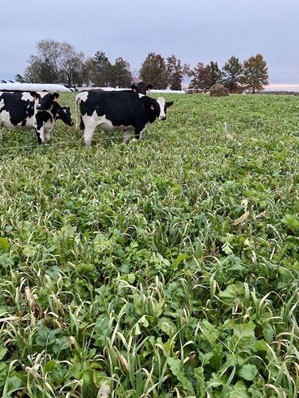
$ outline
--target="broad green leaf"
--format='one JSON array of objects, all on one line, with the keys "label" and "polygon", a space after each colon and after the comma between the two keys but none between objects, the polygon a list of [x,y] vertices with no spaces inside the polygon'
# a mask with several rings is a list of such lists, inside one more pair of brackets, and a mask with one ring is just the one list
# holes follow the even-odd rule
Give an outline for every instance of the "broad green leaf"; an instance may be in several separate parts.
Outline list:
[{"label": "broad green leaf", "polygon": [[170,337],[174,335],[177,331],[177,328],[175,324],[170,318],[162,317],[161,317],[158,322],[158,327]]},{"label": "broad green leaf", "polygon": [[0,247],[2,248],[3,252],[6,252],[8,250],[9,246],[9,242],[6,238],[0,237]]},{"label": "broad green leaf", "polygon": [[242,365],[238,371],[238,375],[244,379],[244,380],[251,381],[253,380],[258,372],[258,370],[256,366],[251,364],[244,364],[243,367]]},{"label": "broad green leaf", "polygon": [[238,338],[251,337],[255,337],[255,333],[254,332],[256,325],[251,321],[249,321],[249,322],[241,324],[235,324],[234,329],[234,333]]},{"label": "broad green leaf", "polygon": [[229,388],[229,394],[226,396],[229,398],[249,398],[251,397],[249,393],[248,392],[247,388],[243,382],[242,381],[238,381],[237,383]]},{"label": "broad green leaf", "polygon": [[282,220],[282,224],[283,223],[289,227],[293,232],[299,231],[299,217],[294,215],[288,214],[286,214]]},{"label": "broad green leaf", "polygon": [[230,284],[232,285],[228,285],[225,290],[219,293],[219,297],[226,303],[231,305],[234,304],[236,299],[240,299],[244,293],[244,289],[243,286],[234,284]]},{"label": "broad green leaf", "polygon": [[177,378],[181,383],[183,388],[189,393],[194,394],[194,390],[191,382],[190,381],[186,376],[184,370],[183,362],[181,360],[173,358],[168,358],[167,361],[171,370],[172,374],[177,377]]},{"label": "broad green leaf", "polygon": [[0,360],[2,360],[7,352],[8,350],[4,347],[0,347]]},{"label": "broad green leaf", "polygon": [[219,336],[219,331],[216,327],[206,320],[203,320],[201,323],[201,329],[204,336],[210,343],[215,343]]},{"label": "broad green leaf", "polygon": [[8,396],[12,396],[9,394],[11,394],[19,389],[23,386],[23,384],[22,380],[18,377],[14,375],[10,377],[9,378],[7,384],[7,392]]}]

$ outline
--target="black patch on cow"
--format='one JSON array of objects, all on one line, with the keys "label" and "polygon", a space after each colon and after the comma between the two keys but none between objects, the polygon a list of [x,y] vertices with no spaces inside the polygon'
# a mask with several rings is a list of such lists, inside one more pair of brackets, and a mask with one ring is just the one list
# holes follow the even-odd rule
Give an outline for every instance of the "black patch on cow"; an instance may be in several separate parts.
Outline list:
[{"label": "black patch on cow", "polygon": [[37,109],[43,111],[51,110],[55,101],[56,101],[59,96],[60,95],[56,92],[54,93],[48,93],[44,96],[39,98],[37,106]]}]

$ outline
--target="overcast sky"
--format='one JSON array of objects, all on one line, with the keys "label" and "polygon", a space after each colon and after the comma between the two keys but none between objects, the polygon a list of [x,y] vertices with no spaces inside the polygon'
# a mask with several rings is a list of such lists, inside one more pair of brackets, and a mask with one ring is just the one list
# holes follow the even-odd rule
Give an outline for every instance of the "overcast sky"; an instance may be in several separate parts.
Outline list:
[{"label": "overcast sky", "polygon": [[299,53],[298,49],[299,31],[299,0],[293,0],[69,0],[0,0],[1,11],[0,40],[0,79],[14,79],[16,74],[23,75],[31,55],[37,55],[36,43],[44,38],[72,44],[76,51],[81,51],[87,56],[93,56],[98,51],[103,51],[113,64],[117,57],[122,57],[130,63],[132,71],[139,70],[142,63],[150,52],[162,55],[165,59],[173,54],[183,62],[189,64],[193,69],[199,61],[205,64],[216,60],[220,69],[231,56],[237,56],[241,62],[253,55],[261,52],[268,65],[270,83],[299,83]]}]

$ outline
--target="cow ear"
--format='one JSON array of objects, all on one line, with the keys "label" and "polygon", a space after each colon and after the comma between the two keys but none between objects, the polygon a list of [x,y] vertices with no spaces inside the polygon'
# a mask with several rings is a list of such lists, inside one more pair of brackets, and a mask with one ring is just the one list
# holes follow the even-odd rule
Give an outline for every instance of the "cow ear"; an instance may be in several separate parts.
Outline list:
[{"label": "cow ear", "polygon": [[39,94],[33,91],[31,91],[30,94],[35,100],[39,98],[40,97]]},{"label": "cow ear", "polygon": [[59,99],[59,93],[55,92],[53,95],[53,99],[56,100],[58,97]]},{"label": "cow ear", "polygon": [[170,101],[172,102],[166,102],[166,106],[169,107],[173,105],[174,101]]}]

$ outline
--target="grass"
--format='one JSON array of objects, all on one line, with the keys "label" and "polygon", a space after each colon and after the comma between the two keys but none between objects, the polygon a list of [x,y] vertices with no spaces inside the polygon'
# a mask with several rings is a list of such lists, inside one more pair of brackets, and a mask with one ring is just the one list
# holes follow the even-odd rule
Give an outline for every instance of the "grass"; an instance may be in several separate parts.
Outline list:
[{"label": "grass", "polygon": [[[0,388],[3,397],[111,397],[115,398],[226,397],[297,397],[299,385],[298,298],[299,244],[298,150],[299,140],[298,105],[296,96],[234,96],[214,99],[204,95],[166,96],[175,102],[165,122],[157,122],[149,128],[141,142],[123,145],[121,134],[95,133],[92,148],[84,148],[82,137],[77,137],[73,129],[57,122],[51,143],[37,148],[35,133],[1,130],[0,235]],[[73,106],[74,94],[61,94],[60,104]]]}]

